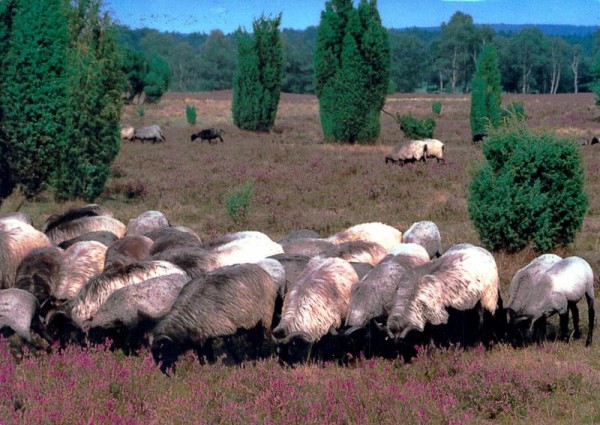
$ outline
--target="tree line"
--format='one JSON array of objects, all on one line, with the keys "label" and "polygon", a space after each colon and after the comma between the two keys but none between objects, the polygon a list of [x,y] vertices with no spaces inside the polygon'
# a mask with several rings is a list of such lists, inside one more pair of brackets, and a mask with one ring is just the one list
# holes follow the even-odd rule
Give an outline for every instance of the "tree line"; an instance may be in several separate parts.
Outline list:
[{"label": "tree line", "polygon": [[[438,28],[387,29],[391,53],[390,82],[387,92],[409,92],[420,91],[443,92],[468,92],[479,54],[486,44],[492,44],[496,47],[502,78],[501,83],[503,92],[528,93],[573,93],[591,90],[590,84],[593,80],[594,55],[600,50],[600,30],[588,29],[576,31],[579,27],[518,27],[512,31],[505,26],[498,26],[498,31],[491,26],[476,24],[468,14],[458,12]],[[199,33],[185,34],[159,31],[147,28],[135,30],[118,26],[119,42],[127,49],[147,58],[162,57],[170,70],[169,91],[205,91],[231,89],[237,62],[237,42],[235,34],[225,34],[218,29],[206,34]],[[303,30],[281,29],[281,38],[283,53],[282,91],[293,93],[315,93],[314,78],[314,56],[317,40],[317,26]]]}]

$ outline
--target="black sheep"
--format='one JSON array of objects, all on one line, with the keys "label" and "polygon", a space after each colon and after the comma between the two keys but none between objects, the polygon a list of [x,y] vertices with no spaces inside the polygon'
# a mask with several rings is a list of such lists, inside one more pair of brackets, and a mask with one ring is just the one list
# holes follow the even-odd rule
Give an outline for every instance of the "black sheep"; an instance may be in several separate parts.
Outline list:
[{"label": "black sheep", "polygon": [[214,139],[218,139],[223,142],[222,136],[225,130],[213,128],[209,128],[207,129],[203,129],[198,132],[191,135],[191,141],[193,141],[200,137],[201,142],[205,140],[212,144]]}]

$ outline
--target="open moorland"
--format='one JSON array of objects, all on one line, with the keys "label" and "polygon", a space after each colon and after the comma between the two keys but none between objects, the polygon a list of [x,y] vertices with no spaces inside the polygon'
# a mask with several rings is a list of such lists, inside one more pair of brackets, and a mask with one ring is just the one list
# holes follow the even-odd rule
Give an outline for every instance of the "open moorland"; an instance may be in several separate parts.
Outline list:
[{"label": "open moorland", "polygon": [[[434,349],[421,353],[411,364],[386,359],[358,360],[345,368],[337,365],[304,365],[291,369],[282,368],[274,358],[238,367],[199,364],[191,354],[182,359],[174,378],[159,373],[147,352],[132,357],[98,348],[84,349],[72,347],[58,354],[27,356],[17,363],[9,353],[10,341],[0,341],[0,422],[45,423],[479,423],[491,420],[506,423],[591,423],[600,421],[600,340],[587,349],[581,339],[567,344],[551,340],[543,345],[517,349],[501,344],[490,350]],[[469,95],[395,94],[388,97],[385,110],[392,114],[409,112],[418,117],[430,116],[432,101],[443,103],[434,135],[446,144],[445,163],[416,163],[402,167],[384,164],[384,156],[403,136],[395,119],[383,113],[381,138],[374,146],[324,144],[315,96],[282,94],[274,131],[259,134],[236,129],[231,120],[231,92],[205,93],[167,93],[157,105],[125,106],[121,124],[136,126],[160,124],[167,142],[154,144],[124,141],[103,195],[97,202],[111,209],[123,223],[147,210],[161,210],[173,224],[187,225],[205,239],[239,230],[258,230],[277,240],[296,229],[312,229],[324,237],[355,224],[378,221],[405,231],[414,221],[433,220],[440,229],[444,250],[459,242],[481,243],[467,213],[467,192],[472,172],[482,159],[481,149],[471,143],[469,124]],[[523,101],[531,129],[551,131],[566,139],[600,136],[600,114],[592,94],[506,95],[503,102]],[[600,270],[600,145],[580,146],[590,204],[581,231],[573,244],[554,252],[562,256],[577,255],[587,259],[597,276]],[[517,254],[495,253],[504,297],[513,274],[540,253],[528,249]],[[20,210],[29,214],[39,229],[49,215],[80,204],[54,204],[51,194],[43,194],[33,202],[25,203]],[[253,193],[247,218],[235,221],[227,214],[226,200],[235,188],[251,183]],[[191,133],[207,127],[224,128],[224,143],[190,142]],[[197,124],[190,127],[185,118],[186,104],[197,107]],[[11,211],[21,202],[17,195],[5,201],[0,213]],[[581,302],[584,335],[587,331],[585,308]]]}]

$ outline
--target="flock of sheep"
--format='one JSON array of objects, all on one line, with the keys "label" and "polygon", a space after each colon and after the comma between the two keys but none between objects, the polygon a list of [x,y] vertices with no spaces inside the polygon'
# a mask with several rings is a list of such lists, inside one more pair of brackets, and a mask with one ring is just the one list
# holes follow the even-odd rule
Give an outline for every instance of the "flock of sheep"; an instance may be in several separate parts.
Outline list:
[{"label": "flock of sheep", "polygon": [[360,354],[413,357],[416,345],[432,343],[489,344],[504,339],[517,343],[544,339],[546,318],[558,312],[562,337],[569,340],[568,311],[573,315],[574,337],[580,337],[578,301],[585,297],[588,308],[587,346],[592,343],[594,316],[593,271],[586,261],[578,257],[561,258],[552,254],[540,256],[515,274],[509,289],[507,304],[503,306],[495,258],[485,249],[467,243],[457,244],[443,253],[439,229],[432,221],[415,222],[405,233],[383,223],[358,224],[325,238],[309,230],[296,230],[277,242],[258,231],[233,232],[204,242],[188,227],[172,225],[159,211],[146,211],[126,224],[114,218],[111,211],[99,205],[91,204],[50,216],[40,231],[34,228],[28,216],[19,212],[0,216],[0,330],[35,348],[60,340],[60,344],[110,341],[130,353],[147,344],[162,371],[174,366],[180,353],[195,349],[200,360],[210,362],[221,358],[236,362],[274,355],[289,365],[312,358],[344,360]]},{"label": "flock of sheep", "polygon": [[[121,129],[121,138],[124,140],[145,142],[148,141],[154,143],[166,142],[166,139],[159,125],[151,125],[149,126],[139,127],[137,129],[131,126],[126,126]],[[199,138],[201,142],[206,141],[211,144],[217,139],[223,142],[223,138],[224,130],[217,128],[206,128],[192,134],[190,138],[192,142]]]}]

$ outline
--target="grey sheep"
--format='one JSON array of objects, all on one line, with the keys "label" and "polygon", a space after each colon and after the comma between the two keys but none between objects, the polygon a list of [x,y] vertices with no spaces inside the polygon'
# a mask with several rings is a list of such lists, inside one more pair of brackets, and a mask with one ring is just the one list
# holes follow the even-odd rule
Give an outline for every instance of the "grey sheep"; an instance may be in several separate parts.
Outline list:
[{"label": "grey sheep", "polygon": [[169,227],[169,222],[166,216],[161,211],[150,210],[142,213],[129,221],[126,227],[126,235],[142,235],[158,228]]},{"label": "grey sheep", "polygon": [[593,331],[595,323],[594,296],[594,274],[588,262],[578,256],[572,256],[561,260],[542,270],[537,274],[532,274],[520,280],[520,286],[529,286],[530,295],[526,298],[527,302],[516,306],[514,300],[510,305],[509,315],[513,324],[526,318],[530,323],[532,328],[538,326],[538,338],[545,337],[545,323],[548,316],[558,313],[560,318],[561,337],[567,340],[569,336],[568,327],[568,314],[570,309],[573,317],[574,333],[575,338],[580,338],[578,302],[585,297],[588,308],[588,333],[586,341],[586,346],[592,345]]},{"label": "grey sheep", "polygon": [[159,125],[152,125],[135,129],[132,141],[141,141],[142,143],[146,141],[151,141],[152,143],[165,142],[166,139]]},{"label": "grey sheep", "polygon": [[[258,354],[264,342],[265,336],[269,337],[278,287],[269,274],[257,264],[239,264],[221,268],[203,277],[192,280],[182,289],[171,310],[153,329],[150,336],[151,352],[156,362],[160,364],[163,371],[174,365],[179,354],[189,349],[195,349],[202,360],[206,354],[209,360],[214,360],[212,349],[212,339],[224,337],[227,345],[231,342],[231,337],[239,331],[249,333],[253,339],[254,355]],[[229,345],[230,355],[235,356],[235,347]]]},{"label": "grey sheep", "polygon": [[442,253],[441,235],[437,225],[431,221],[420,221],[412,224],[410,228],[403,233],[402,240],[405,243],[415,243],[423,246],[431,258],[440,257]]}]

